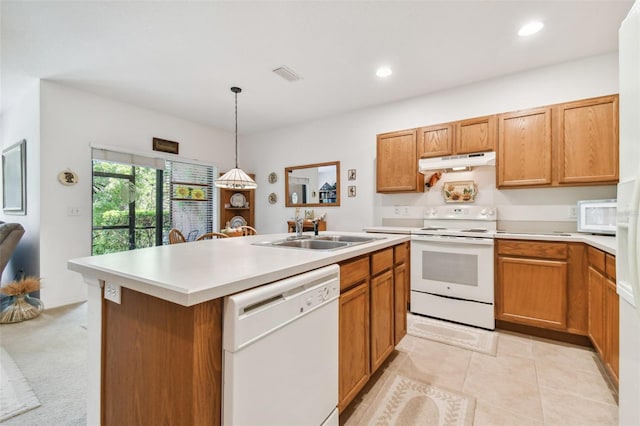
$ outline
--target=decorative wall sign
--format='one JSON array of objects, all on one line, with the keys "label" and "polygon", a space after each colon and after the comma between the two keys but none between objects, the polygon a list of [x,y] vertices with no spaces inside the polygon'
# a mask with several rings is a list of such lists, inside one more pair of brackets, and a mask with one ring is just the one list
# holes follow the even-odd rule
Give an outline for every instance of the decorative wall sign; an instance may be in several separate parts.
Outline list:
[{"label": "decorative wall sign", "polygon": [[174,154],[179,154],[179,143],[177,142],[167,140],[158,138],[153,138],[153,150],[163,152]]},{"label": "decorative wall sign", "polygon": [[57,177],[59,182],[64,185],[67,186],[75,185],[78,181],[78,175],[74,172],[69,169],[66,170],[61,172],[60,172]]},{"label": "decorative wall sign", "polygon": [[356,186],[348,186],[348,197],[356,197]]},{"label": "decorative wall sign", "polygon": [[472,179],[471,181],[445,182],[444,181],[442,190],[444,201],[448,203],[465,203],[474,202],[478,191],[475,183]]},{"label": "decorative wall sign", "polygon": [[348,179],[349,181],[353,181],[356,180],[356,169],[348,169]]},{"label": "decorative wall sign", "polygon": [[23,140],[7,148],[2,151],[3,187],[3,210],[5,214],[26,215],[26,140]]},{"label": "decorative wall sign", "polygon": [[273,172],[268,175],[268,182],[272,184],[277,182],[277,174],[274,172]]}]

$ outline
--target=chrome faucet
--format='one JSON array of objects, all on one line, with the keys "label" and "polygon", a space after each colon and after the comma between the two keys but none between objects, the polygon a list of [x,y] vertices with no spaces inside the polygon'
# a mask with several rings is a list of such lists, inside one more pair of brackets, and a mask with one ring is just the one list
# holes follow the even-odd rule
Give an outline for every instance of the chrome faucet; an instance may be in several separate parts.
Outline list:
[{"label": "chrome faucet", "polygon": [[299,217],[296,217],[295,220],[295,225],[296,235],[297,237],[301,237],[302,236],[303,228],[303,219]]}]

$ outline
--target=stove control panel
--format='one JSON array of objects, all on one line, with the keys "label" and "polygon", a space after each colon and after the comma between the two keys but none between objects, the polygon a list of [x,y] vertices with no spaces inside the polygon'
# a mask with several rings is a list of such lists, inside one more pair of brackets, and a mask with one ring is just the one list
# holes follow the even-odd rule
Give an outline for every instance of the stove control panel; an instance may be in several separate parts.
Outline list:
[{"label": "stove control panel", "polygon": [[496,221],[497,211],[495,207],[470,205],[471,206],[439,206],[426,208],[424,217],[427,219],[447,219],[470,220],[481,220]]}]

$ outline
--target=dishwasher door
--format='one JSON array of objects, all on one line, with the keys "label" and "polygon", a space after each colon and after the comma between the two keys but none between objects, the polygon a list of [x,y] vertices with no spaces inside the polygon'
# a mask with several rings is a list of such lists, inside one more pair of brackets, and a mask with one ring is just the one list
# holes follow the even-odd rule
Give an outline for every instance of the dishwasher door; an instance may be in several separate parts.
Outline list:
[{"label": "dishwasher door", "polygon": [[320,425],[326,422],[337,424],[338,380],[338,324],[339,266],[332,265],[225,298],[223,337],[224,356],[223,411],[223,425]]}]

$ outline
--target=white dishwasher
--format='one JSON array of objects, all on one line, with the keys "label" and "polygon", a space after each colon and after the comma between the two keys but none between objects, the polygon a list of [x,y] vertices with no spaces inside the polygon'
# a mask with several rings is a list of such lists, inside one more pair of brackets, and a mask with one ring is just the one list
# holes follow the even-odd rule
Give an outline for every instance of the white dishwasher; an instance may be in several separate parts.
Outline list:
[{"label": "white dishwasher", "polygon": [[338,425],[338,299],[340,290],[338,265],[331,265],[225,298],[224,307],[223,346],[224,350],[223,425]]}]

